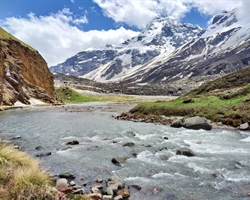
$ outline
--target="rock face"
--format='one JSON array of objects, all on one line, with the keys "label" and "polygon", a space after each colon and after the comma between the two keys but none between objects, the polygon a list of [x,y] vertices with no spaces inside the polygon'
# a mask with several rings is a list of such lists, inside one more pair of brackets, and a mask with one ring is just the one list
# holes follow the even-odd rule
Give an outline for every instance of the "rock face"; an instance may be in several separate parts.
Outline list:
[{"label": "rock face", "polygon": [[69,59],[65,62],[51,68],[53,73],[64,73],[70,75],[79,76],[100,82],[117,82],[125,84],[150,85],[156,84],[163,85],[170,85],[176,88],[186,85],[191,89],[198,87],[201,83],[213,80],[223,75],[237,71],[249,65],[250,61],[250,29],[249,18],[243,19],[237,17],[237,9],[230,12],[225,11],[213,17],[211,25],[206,30],[202,30],[197,26],[190,24],[186,24],[167,18],[156,18],[136,37],[129,39],[119,46],[108,45],[104,48],[96,50],[84,51]]},{"label": "rock face", "polygon": [[178,119],[172,122],[171,127],[178,128],[183,127],[189,129],[200,130],[198,129],[210,130],[212,129],[212,125],[210,124],[206,118],[197,116],[195,117],[188,118]]},{"label": "rock face", "polygon": [[18,101],[24,104],[30,104],[29,99],[32,98],[38,99],[44,102],[49,103],[54,103],[54,80],[53,75],[49,70],[45,61],[39,53],[35,50],[17,39],[9,34],[0,27],[0,70],[1,94],[0,101],[2,105],[14,105]]}]

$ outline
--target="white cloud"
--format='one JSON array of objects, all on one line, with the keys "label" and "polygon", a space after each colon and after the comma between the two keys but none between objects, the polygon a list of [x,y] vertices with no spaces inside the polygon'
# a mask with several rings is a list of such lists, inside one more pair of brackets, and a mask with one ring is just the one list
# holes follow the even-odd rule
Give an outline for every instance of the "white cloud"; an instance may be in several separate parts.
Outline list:
[{"label": "white cloud", "polygon": [[213,15],[225,10],[229,11],[242,4],[248,2],[247,0],[185,0],[125,0],[92,0],[101,7],[103,11],[106,16],[112,18],[115,22],[120,23],[124,23],[141,28],[145,27],[148,22],[154,17],[158,15],[174,17],[174,18],[179,19],[184,18],[185,14],[189,12],[191,8],[196,8],[200,13],[208,15]]},{"label": "white cloud", "polygon": [[129,30],[127,30],[122,27],[116,30],[100,31],[96,31],[94,30],[86,32],[81,30],[76,26],[80,23],[87,23],[87,17],[75,18],[73,14],[70,10],[65,8],[61,11],[57,12],[56,14],[52,14],[48,16],[37,16],[31,12],[26,18],[15,18],[17,17],[6,18],[2,27],[15,36],[33,47],[38,50],[40,54],[44,57],[47,62],[49,66],[52,66],[65,61],[68,58],[74,55],[80,51],[93,47],[104,47],[107,43],[114,44],[119,44],[123,42],[127,39],[133,37],[139,33]]}]

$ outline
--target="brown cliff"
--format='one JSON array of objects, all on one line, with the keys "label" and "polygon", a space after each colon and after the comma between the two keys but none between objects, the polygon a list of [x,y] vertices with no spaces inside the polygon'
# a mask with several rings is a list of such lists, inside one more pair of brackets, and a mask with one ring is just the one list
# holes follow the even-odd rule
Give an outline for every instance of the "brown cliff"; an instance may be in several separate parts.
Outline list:
[{"label": "brown cliff", "polygon": [[0,84],[1,84],[0,88],[1,92],[0,99],[0,104],[5,105],[14,105],[15,102],[19,101],[25,104],[30,104],[29,100],[32,98],[38,99],[46,103],[53,103],[55,98],[54,95],[54,79],[53,75],[49,70],[46,61],[42,57],[36,50],[19,40],[0,28]]}]

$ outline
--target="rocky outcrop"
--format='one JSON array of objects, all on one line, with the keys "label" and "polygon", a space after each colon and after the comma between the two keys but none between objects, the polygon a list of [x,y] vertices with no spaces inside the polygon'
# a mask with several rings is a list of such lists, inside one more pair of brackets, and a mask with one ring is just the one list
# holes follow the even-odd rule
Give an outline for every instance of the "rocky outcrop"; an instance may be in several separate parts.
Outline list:
[{"label": "rocky outcrop", "polygon": [[54,103],[54,78],[49,70],[46,62],[38,52],[9,34],[0,28],[0,67],[1,95],[0,100],[1,104],[13,106],[15,102],[19,101],[24,104],[30,104],[30,98],[38,99],[46,103]]},{"label": "rocky outcrop", "polygon": [[196,117],[186,118],[178,119],[172,122],[171,127],[178,128],[183,127],[189,129],[200,130],[198,129],[210,130],[212,129],[212,125],[209,123],[207,119],[203,117],[195,116]]}]

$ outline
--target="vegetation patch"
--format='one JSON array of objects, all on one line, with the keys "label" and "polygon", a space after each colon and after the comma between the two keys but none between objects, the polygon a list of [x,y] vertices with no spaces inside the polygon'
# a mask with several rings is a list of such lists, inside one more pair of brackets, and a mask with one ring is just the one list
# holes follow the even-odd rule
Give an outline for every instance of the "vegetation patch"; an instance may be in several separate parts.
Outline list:
[{"label": "vegetation patch", "polygon": [[133,98],[128,96],[104,95],[83,95],[79,93],[73,89],[69,87],[59,87],[61,88],[56,88],[56,94],[58,99],[64,103],[73,103],[92,102],[104,102],[112,101],[119,102],[132,101],[135,99]]},{"label": "vegetation patch", "polygon": [[[175,100],[167,102],[142,103],[130,110],[129,113],[123,113],[121,116],[125,119],[133,118],[134,119],[143,119],[155,119],[157,115],[161,124],[161,121],[166,122],[165,118],[175,116],[191,117],[196,116],[205,117],[214,122],[221,122],[226,125],[236,127],[243,123],[250,122],[250,74],[250,67],[247,68],[205,84],[187,94],[180,97]],[[170,119],[168,123],[172,123]]]}]

